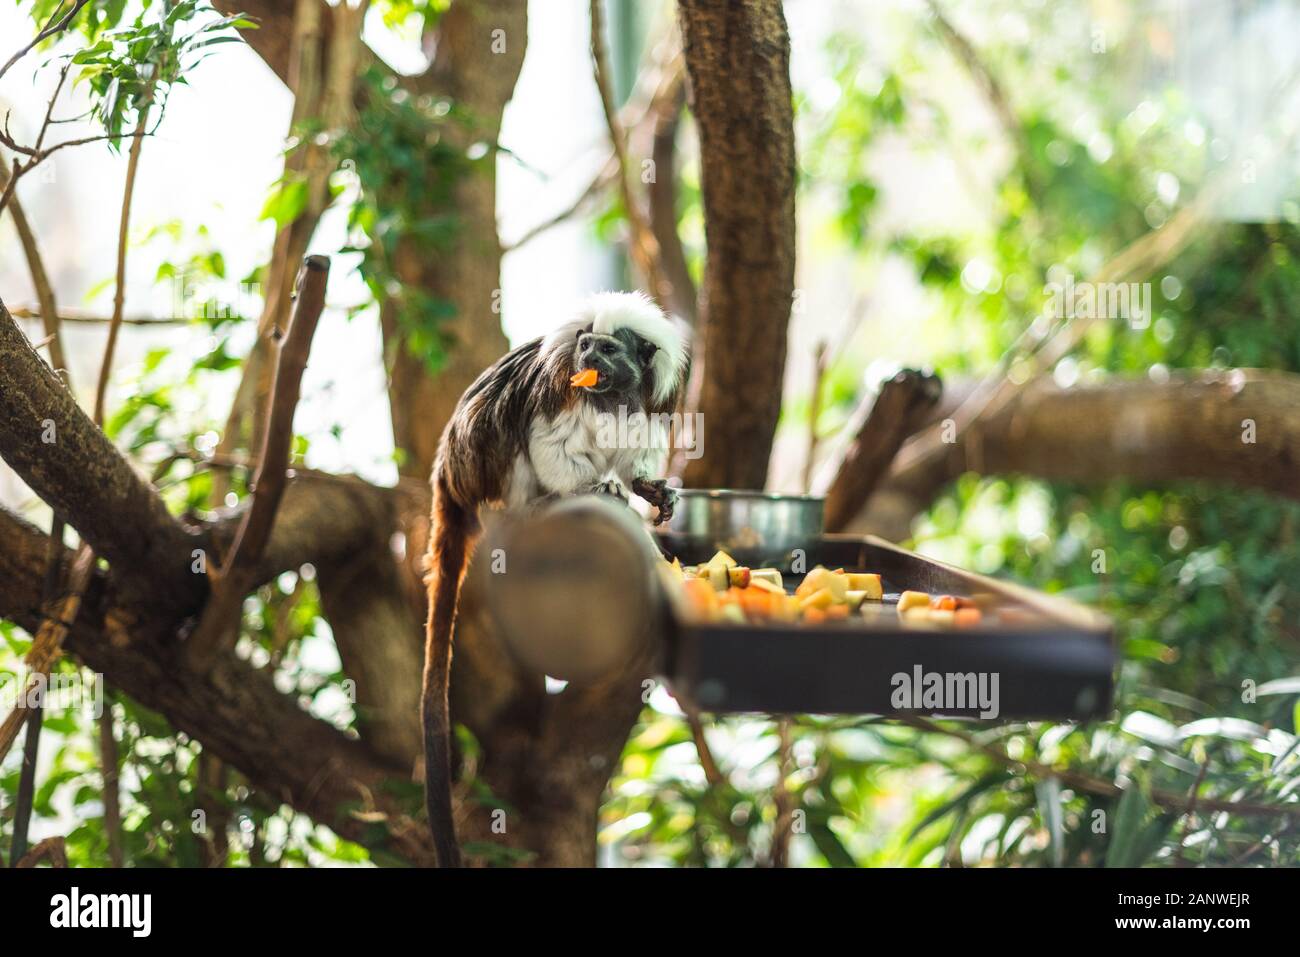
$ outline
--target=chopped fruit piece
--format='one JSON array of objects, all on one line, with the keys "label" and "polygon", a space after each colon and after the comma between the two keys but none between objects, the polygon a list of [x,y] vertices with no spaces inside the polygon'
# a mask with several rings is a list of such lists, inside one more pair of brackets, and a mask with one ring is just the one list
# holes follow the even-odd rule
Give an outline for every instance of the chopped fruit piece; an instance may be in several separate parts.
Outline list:
[{"label": "chopped fruit piece", "polygon": [[599,375],[597,370],[593,368],[589,368],[580,371],[572,376],[570,381],[573,387],[584,388],[589,388],[595,386],[598,381]]},{"label": "chopped fruit piece", "polygon": [[927,608],[930,606],[930,597],[928,593],[913,591],[904,591],[900,596],[898,603],[898,609],[900,613],[904,612],[910,609],[922,607]]},{"label": "chopped fruit piece", "polygon": [[828,588],[823,588],[802,598],[800,606],[802,610],[806,611],[811,608],[824,610],[836,602],[833,592]]},{"label": "chopped fruit piece", "polygon": [[848,582],[848,590],[853,591],[863,591],[865,600],[880,601],[883,596],[882,580],[880,574],[852,573],[846,575]]},{"label": "chopped fruit piece", "polygon": [[744,611],[737,603],[723,605],[721,609],[721,616],[722,620],[739,624],[745,624],[746,620]]},{"label": "chopped fruit piece", "polygon": [[993,596],[977,595],[973,598],[908,590],[901,593],[896,610],[882,604],[883,590],[882,575],[816,566],[805,576],[793,595],[785,593],[782,571],[775,568],[750,568],[739,564],[727,552],[719,550],[707,563],[683,567],[678,560],[664,561],[661,570],[670,589],[680,582],[685,592],[687,612],[692,619],[753,625],[776,623],[819,623],[850,620],[887,625],[900,620],[911,628],[971,628],[980,624],[984,614],[981,609]]},{"label": "chopped fruit piece", "polygon": [[688,605],[692,613],[702,618],[709,618],[718,606],[717,594],[709,583],[701,579],[685,579],[683,583]]},{"label": "chopped fruit piece", "polygon": [[759,617],[770,617],[772,606],[772,597],[771,593],[761,588],[753,587],[748,587],[739,590],[738,596],[741,606],[748,615]]},{"label": "chopped fruit piece", "polygon": [[819,567],[809,572],[804,581],[795,593],[801,597],[826,589],[830,591],[834,597],[834,601],[839,602],[846,600],[846,595],[849,588],[847,576]]}]

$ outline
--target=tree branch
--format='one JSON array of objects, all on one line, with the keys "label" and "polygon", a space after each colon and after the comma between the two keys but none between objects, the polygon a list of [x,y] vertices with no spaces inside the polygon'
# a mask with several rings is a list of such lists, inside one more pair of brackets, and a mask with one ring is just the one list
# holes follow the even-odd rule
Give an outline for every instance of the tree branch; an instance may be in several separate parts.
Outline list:
[{"label": "tree branch", "polygon": [[42,860],[47,860],[52,868],[68,868],[65,845],[65,839],[59,835],[41,840],[12,865],[15,869],[26,869],[35,868]]},{"label": "tree branch", "polygon": [[661,265],[671,290],[670,307],[694,328],[697,320],[697,291],[689,270],[684,248],[677,226],[678,180],[676,166],[676,140],[685,103],[685,79],[684,66],[679,55],[670,65],[669,84],[652,106],[653,126],[651,153],[654,165],[654,176],[648,191],[650,224],[659,248]]},{"label": "tree branch", "polygon": [[1267,369],[1176,373],[1167,381],[1124,379],[1062,389],[1044,377],[1034,381],[998,411],[925,458],[895,461],[888,477],[858,522],[892,535],[899,529],[884,527],[875,510],[891,497],[904,497],[910,515],[922,510],[947,483],[968,470],[982,474],[1017,473],[1050,480],[1096,483],[1120,479],[1156,483],[1200,478],[1244,488],[1257,488],[1300,501],[1300,375]]},{"label": "tree branch", "polygon": [[204,580],[190,571],[192,549],[200,546],[196,536],[173,519],[156,490],[142,480],[103,432],[96,428],[0,303],[0,455],[35,493],[65,519],[112,566],[130,604],[182,614],[198,605],[206,589]]},{"label": "tree branch", "polygon": [[626,133],[619,119],[610,79],[608,59],[606,55],[601,7],[603,0],[590,0],[590,43],[595,79],[618,169],[618,183],[631,233],[627,247],[650,295],[664,307],[671,306],[672,290],[664,275],[658,243],[629,179]]},{"label": "tree branch", "polygon": [[220,567],[209,567],[213,590],[199,626],[188,643],[192,662],[209,662],[211,657],[234,643],[226,639],[237,633],[238,611],[244,595],[255,583],[255,573],[268,541],[286,483],[292,440],[292,427],[311,344],[323,309],[330,261],[321,255],[306,258],[298,279],[297,296],[284,345],[280,347],[261,453],[253,487],[253,504],[245,514],[230,553]]},{"label": "tree branch", "polygon": [[825,527],[830,532],[842,531],[853,517],[859,512],[889,468],[903,442],[916,430],[920,420],[938,401],[943,387],[936,377],[913,370],[903,370],[882,384],[873,402],[863,405],[855,415],[857,426],[849,425],[854,437],[826,494]]},{"label": "tree branch", "polygon": [[[54,292],[44,265],[33,231],[17,196],[13,195],[10,200],[9,208],[28,266],[39,305],[43,325],[48,341],[48,349],[54,369],[61,374],[65,383],[69,383],[69,371],[60,333],[60,320]],[[7,185],[11,173],[0,159],[0,187]]]},{"label": "tree branch", "polygon": [[40,31],[33,40],[13,55],[0,69],[1,78],[13,65],[41,43],[65,30],[74,18],[90,0],[77,0],[72,7],[61,19],[55,19],[62,8],[62,0],[45,27]]},{"label": "tree branch", "polygon": [[112,318],[110,324],[96,388],[93,421],[102,427],[104,419],[107,389],[110,378],[117,340],[124,313],[128,232],[134,189],[143,140],[153,99],[157,71],[151,75],[142,98],[134,139],[129,150],[123,197],[120,210]]},{"label": "tree branch", "polygon": [[[208,674],[198,674],[187,666],[173,634],[159,635],[150,627],[132,632],[128,641],[117,624],[125,613],[112,581],[96,573],[65,642],[67,650],[138,702],[163,714],[176,729],[196,738],[225,762],[241,770],[269,799],[289,804],[351,840],[398,855],[415,864],[431,864],[435,857],[426,829],[407,817],[408,808],[393,793],[390,782],[410,780],[410,767],[379,758],[361,742],[303,711],[293,699],[277,691],[271,676],[229,656],[219,657]],[[47,549],[46,535],[8,511],[0,508],[0,614],[31,632],[38,629],[42,617],[40,597]]]}]

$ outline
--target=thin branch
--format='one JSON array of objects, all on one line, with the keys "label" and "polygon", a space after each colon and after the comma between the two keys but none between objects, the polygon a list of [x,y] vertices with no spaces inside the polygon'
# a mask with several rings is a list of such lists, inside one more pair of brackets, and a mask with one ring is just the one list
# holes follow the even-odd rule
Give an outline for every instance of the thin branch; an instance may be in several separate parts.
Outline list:
[{"label": "thin branch", "polygon": [[232,563],[254,564],[261,559],[285,487],[292,442],[292,426],[311,345],[323,309],[330,261],[324,256],[309,256],[305,260],[298,280],[293,312],[277,365],[264,443],[254,481],[254,502],[234,544],[230,558]]},{"label": "thin branch", "polygon": [[[111,316],[95,315],[88,313],[64,309],[53,315],[58,324],[70,323],[75,324],[105,325],[114,322]],[[181,325],[188,324],[194,321],[188,318],[178,317],[123,316],[119,322],[123,325],[150,326]],[[10,308],[10,315],[16,319],[38,320],[46,325],[47,331],[50,325],[48,321],[52,311],[41,306],[35,307],[19,307]]]},{"label": "thin branch", "polygon": [[156,70],[152,75],[140,105],[136,133],[129,154],[123,197],[120,211],[113,311],[96,389],[93,417],[94,424],[102,426],[104,419],[106,396],[118,336],[124,312],[128,231],[134,189],[143,139],[142,135],[146,127],[154,92],[154,80],[158,74]]},{"label": "thin branch", "polygon": [[616,157],[611,155],[596,176],[574,202],[551,217],[531,227],[514,241],[501,247],[503,254],[516,250],[544,233],[581,213],[610,186],[614,184],[619,174],[619,169]]},{"label": "thin branch", "polygon": [[82,598],[95,564],[93,551],[83,543],[76,554],[70,574],[67,592],[51,609],[39,628],[25,657],[25,661],[30,671],[22,696],[0,726],[0,762],[7,755],[19,731],[37,709],[28,707],[28,702],[43,695],[42,685],[61,654],[63,641],[79,611]]},{"label": "thin branch", "polygon": [[697,290],[690,271],[677,223],[678,184],[676,165],[677,138],[685,103],[685,72],[684,61],[679,52],[666,69],[668,79],[650,107],[653,125],[650,151],[653,163],[654,177],[648,189],[649,221],[659,247],[661,264],[672,291],[672,309],[694,328],[698,318]]},{"label": "thin branch", "polygon": [[769,865],[774,868],[784,868],[789,866],[789,848],[793,833],[794,806],[793,795],[787,784],[787,779],[794,769],[792,730],[793,722],[789,716],[782,716],[777,719],[778,746],[776,756],[778,768],[777,782],[774,786],[774,797],[777,813],[773,826],[772,844],[769,856]]},{"label": "thin branch", "polygon": [[810,492],[819,441],[818,426],[822,408],[822,396],[824,389],[824,381],[829,367],[827,343],[823,340],[815,345],[813,357],[813,377],[808,417],[808,437],[805,461],[802,477],[802,488],[805,493]]},{"label": "thin branch", "polygon": [[618,180],[631,233],[629,244],[629,251],[652,297],[665,307],[671,304],[671,288],[664,276],[658,243],[632,188],[629,178],[629,163],[626,144],[626,134],[619,119],[610,80],[610,72],[605,49],[601,8],[602,0],[591,0],[590,7],[591,28],[591,49],[596,83],[619,170]]},{"label": "thin branch", "polygon": [[51,124],[55,104],[64,86],[71,67],[71,61],[65,64],[60,72],[58,81],[54,91],[48,102],[46,111],[37,138],[34,149],[39,154],[42,149],[46,135]]},{"label": "thin branch", "polygon": [[1020,158],[1020,165],[1031,191],[1037,195],[1040,191],[1037,172],[1026,132],[1001,82],[985,63],[967,38],[955,28],[936,0],[927,0],[927,4],[938,28],[938,32],[984,94],[1004,131]]},{"label": "thin branch", "polygon": [[[71,387],[66,355],[63,349],[59,327],[60,319],[53,290],[33,231],[18,197],[14,195],[10,198],[9,209],[27,262],[33,285],[40,307],[40,316],[48,341],[49,353],[53,367],[67,385]],[[0,159],[0,184],[7,184],[11,174]]]},{"label": "thin branch", "polygon": [[252,506],[247,510],[225,563],[208,571],[214,588],[202,618],[188,646],[192,662],[207,662],[227,646],[244,593],[253,586],[256,568],[265,549],[285,487],[291,449],[293,420],[300,394],[301,380],[324,303],[330,261],[324,256],[308,256],[298,277],[297,294],[287,334],[279,351],[259,464],[254,480]]},{"label": "thin branch", "polygon": [[[34,802],[35,778],[45,703],[42,697],[31,709],[28,721],[15,808],[10,860],[17,862],[23,858],[27,848],[28,830]],[[53,609],[61,579],[64,524],[57,514],[52,514],[43,593],[43,605]]]},{"label": "thin branch", "polygon": [[100,678],[103,704],[103,711],[98,720],[99,755],[102,773],[103,825],[107,837],[109,854],[109,866],[113,868],[124,867],[124,858],[119,783],[119,767],[118,744],[115,736],[113,707],[110,688],[105,678]]},{"label": "thin branch", "polygon": [[96,134],[61,142],[51,147],[38,149],[24,146],[16,142],[8,131],[6,123],[6,129],[0,133],[0,144],[19,154],[30,157],[32,161],[23,166],[22,172],[26,173],[38,162],[42,161],[61,149],[99,142],[127,139],[136,140],[152,136],[156,130],[140,129],[127,134],[115,133]]},{"label": "thin branch", "polygon": [[726,777],[720,769],[705,736],[702,720],[698,711],[692,706],[682,705],[706,781],[711,788],[721,788],[726,782]]},{"label": "thin branch", "polygon": [[[74,5],[61,20],[52,23],[47,21],[47,26],[39,32],[32,41],[12,56],[0,69],[0,78],[15,64],[41,43],[66,29],[73,19],[90,0],[77,0]],[[51,17],[51,22],[62,7],[62,0]]]},{"label": "thin branch", "polygon": [[[651,123],[658,124],[665,110],[664,102],[673,96],[673,90],[683,88],[681,52],[674,52],[665,63],[645,72],[639,77],[632,95],[619,112],[619,121],[627,131],[628,139]],[[529,228],[516,239],[502,246],[502,253],[514,251],[544,233],[583,212],[590,204],[617,181],[620,171],[617,153],[611,148],[608,156],[586,188],[571,204],[557,213]]]},{"label": "thin branch", "polygon": [[42,860],[47,860],[52,868],[65,868],[69,866],[66,854],[65,839],[61,836],[54,836],[40,841],[24,856],[13,864],[14,869],[34,869]]}]

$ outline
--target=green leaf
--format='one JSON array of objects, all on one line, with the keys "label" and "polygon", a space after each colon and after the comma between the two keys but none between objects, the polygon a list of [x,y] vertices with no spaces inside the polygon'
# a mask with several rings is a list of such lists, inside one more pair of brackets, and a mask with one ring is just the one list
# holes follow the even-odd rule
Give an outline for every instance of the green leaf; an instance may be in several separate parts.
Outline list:
[{"label": "green leaf", "polygon": [[1118,868],[1138,866],[1141,837],[1150,806],[1148,799],[1139,786],[1135,783],[1124,790],[1114,813],[1114,826],[1107,849],[1105,866]]},{"label": "green leaf", "polygon": [[856,868],[858,864],[829,825],[829,820],[813,820],[810,815],[808,835],[832,868]]},{"label": "green leaf", "polygon": [[1049,851],[1053,867],[1059,868],[1064,865],[1064,855],[1063,814],[1060,781],[1054,776],[1036,783],[1035,787],[1040,817],[1048,831],[1049,839]]},{"label": "green leaf", "polygon": [[284,181],[271,194],[264,205],[259,218],[273,220],[278,228],[283,228],[296,219],[305,208],[307,197],[307,183],[304,179],[297,178]]}]

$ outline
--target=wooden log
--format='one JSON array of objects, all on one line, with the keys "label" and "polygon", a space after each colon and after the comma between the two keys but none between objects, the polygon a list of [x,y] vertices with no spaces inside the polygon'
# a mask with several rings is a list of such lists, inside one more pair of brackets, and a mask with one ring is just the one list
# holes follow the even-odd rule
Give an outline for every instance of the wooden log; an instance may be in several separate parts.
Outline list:
[{"label": "wooden log", "polygon": [[628,507],[593,495],[566,500],[534,515],[505,517],[485,535],[476,563],[479,589],[508,652],[527,670],[576,683],[591,683],[626,669],[663,631],[663,597],[655,566],[661,559],[639,517]]}]

